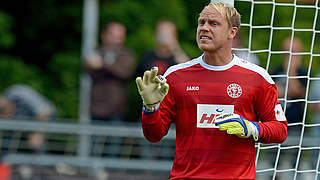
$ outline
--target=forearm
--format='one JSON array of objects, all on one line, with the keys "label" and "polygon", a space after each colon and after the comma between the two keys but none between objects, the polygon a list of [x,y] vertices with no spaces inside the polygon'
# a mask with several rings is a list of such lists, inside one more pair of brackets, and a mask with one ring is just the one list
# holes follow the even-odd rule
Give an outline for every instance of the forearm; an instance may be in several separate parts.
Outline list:
[{"label": "forearm", "polygon": [[103,68],[103,58],[97,53],[96,53],[89,55],[85,60],[84,67],[86,71],[90,73],[93,72],[94,72]]},{"label": "forearm", "polygon": [[262,122],[258,123],[259,127],[260,127],[261,133],[258,141],[262,143],[281,143],[285,141],[287,137],[287,125],[286,121],[269,121],[267,122]]},{"label": "forearm", "polygon": [[134,56],[128,52],[125,52],[118,54],[115,60],[110,63],[105,63],[104,65],[104,69],[114,76],[123,79],[127,79],[131,78],[134,73],[136,68],[136,64]]},{"label": "forearm", "polygon": [[151,142],[158,142],[166,135],[168,131],[166,127],[161,119],[160,113],[158,110],[157,112],[150,114],[144,115],[146,114],[142,114],[142,125],[143,133],[146,139]]}]

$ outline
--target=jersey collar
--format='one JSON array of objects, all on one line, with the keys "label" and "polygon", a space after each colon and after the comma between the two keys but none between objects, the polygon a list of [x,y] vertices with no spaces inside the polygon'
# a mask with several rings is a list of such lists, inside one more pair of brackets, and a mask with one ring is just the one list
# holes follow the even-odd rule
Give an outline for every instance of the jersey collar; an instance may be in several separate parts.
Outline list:
[{"label": "jersey collar", "polygon": [[221,71],[226,70],[232,67],[235,63],[238,58],[235,54],[233,54],[233,58],[231,62],[230,60],[230,63],[227,64],[222,66],[213,66],[208,64],[203,61],[203,58],[204,54],[202,54],[199,59],[200,59],[200,65],[205,68],[210,70]]}]

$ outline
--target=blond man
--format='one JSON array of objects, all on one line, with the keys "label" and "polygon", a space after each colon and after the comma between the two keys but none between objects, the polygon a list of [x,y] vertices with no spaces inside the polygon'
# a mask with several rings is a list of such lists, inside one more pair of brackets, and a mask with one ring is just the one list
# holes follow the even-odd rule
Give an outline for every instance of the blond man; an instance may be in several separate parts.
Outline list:
[{"label": "blond man", "polygon": [[144,73],[144,78],[137,77],[136,82],[143,101],[142,125],[145,138],[152,142],[159,142],[167,133],[172,122],[176,124],[176,153],[171,173],[169,179],[173,180],[178,179],[255,179],[255,142],[270,143],[281,143],[287,138],[287,121],[277,97],[277,90],[275,84],[268,73],[262,68],[236,56],[231,53],[232,41],[240,27],[240,15],[234,7],[222,2],[215,2],[205,6],[199,16],[196,39],[198,46],[204,53],[199,57],[187,62],[170,67],[163,76],[158,76],[156,67]]}]

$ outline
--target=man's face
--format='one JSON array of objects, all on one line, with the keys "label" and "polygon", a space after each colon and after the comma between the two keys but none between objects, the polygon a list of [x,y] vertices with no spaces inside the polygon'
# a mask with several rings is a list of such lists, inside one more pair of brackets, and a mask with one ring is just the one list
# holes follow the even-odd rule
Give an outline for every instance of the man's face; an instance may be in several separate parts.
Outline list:
[{"label": "man's face", "polygon": [[204,50],[202,51],[214,52],[224,47],[225,43],[226,44],[228,40],[229,39],[234,37],[230,35],[232,27],[230,29],[226,18],[224,14],[220,14],[217,10],[212,7],[207,7],[204,8],[204,9],[201,13],[199,18],[198,19],[197,35],[196,38],[199,49]]},{"label": "man's face", "polygon": [[123,44],[126,38],[126,30],[124,26],[119,24],[112,24],[108,29],[103,32],[101,36],[103,43],[103,44],[108,45],[114,46],[118,46]]}]

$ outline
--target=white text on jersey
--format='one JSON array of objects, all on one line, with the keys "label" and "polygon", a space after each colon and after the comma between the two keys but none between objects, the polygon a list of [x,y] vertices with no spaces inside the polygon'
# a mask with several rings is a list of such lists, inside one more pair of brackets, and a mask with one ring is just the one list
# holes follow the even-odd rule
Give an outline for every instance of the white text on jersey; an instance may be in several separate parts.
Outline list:
[{"label": "white text on jersey", "polygon": [[200,87],[198,86],[187,86],[186,91],[196,91],[200,90]]}]

